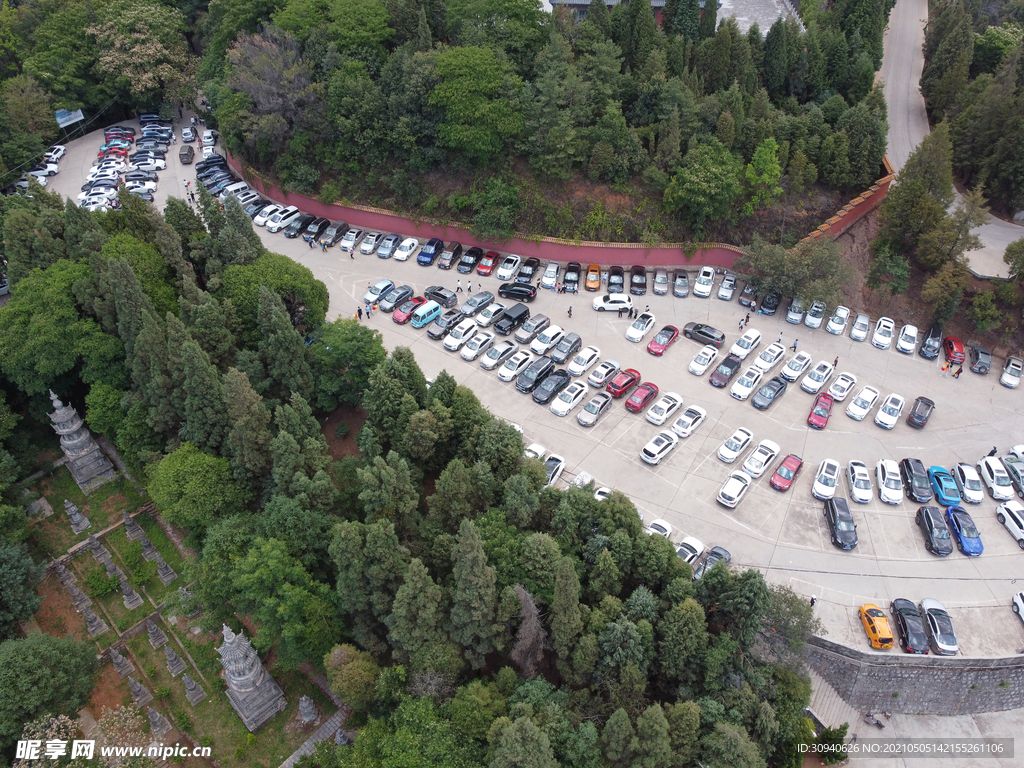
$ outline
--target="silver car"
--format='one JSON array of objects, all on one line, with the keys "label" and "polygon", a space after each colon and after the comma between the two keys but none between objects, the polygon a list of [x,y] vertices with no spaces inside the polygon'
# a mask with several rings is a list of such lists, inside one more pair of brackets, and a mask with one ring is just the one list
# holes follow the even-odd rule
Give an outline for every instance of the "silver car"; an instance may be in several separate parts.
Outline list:
[{"label": "silver car", "polygon": [[582,408],[577,417],[578,422],[581,426],[588,427],[595,425],[600,418],[609,408],[613,400],[612,396],[606,392],[599,392],[592,397]]},{"label": "silver car", "polygon": [[492,370],[500,366],[519,350],[519,345],[512,341],[506,340],[498,344],[491,346],[481,360],[480,366],[485,370]]},{"label": "silver car", "polygon": [[462,359],[469,361],[473,361],[490,348],[495,339],[495,333],[487,331],[479,333],[470,340],[463,348],[461,352]]},{"label": "silver car", "polygon": [[786,320],[792,324],[799,324],[804,321],[805,307],[803,300],[798,297],[794,297],[790,303],[787,313]]},{"label": "silver car", "polygon": [[653,292],[656,295],[663,295],[667,293],[669,284],[667,270],[660,268],[654,271]]},{"label": "silver car", "polygon": [[866,340],[871,326],[870,316],[865,313],[858,313],[855,318],[850,331],[850,338],[855,341],[862,342]]},{"label": "silver car", "polygon": [[814,329],[820,328],[826,311],[826,304],[821,301],[814,301],[807,313],[804,320],[804,324],[808,327]]},{"label": "silver car", "polygon": [[727,273],[723,278],[718,290],[717,296],[720,300],[731,301],[734,296],[737,282],[735,275]]}]

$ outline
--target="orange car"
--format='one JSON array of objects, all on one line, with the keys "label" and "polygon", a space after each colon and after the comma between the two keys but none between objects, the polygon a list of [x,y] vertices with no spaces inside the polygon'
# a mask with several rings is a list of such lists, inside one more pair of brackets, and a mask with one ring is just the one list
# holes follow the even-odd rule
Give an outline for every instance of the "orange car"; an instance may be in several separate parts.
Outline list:
[{"label": "orange car", "polygon": [[873,604],[866,604],[859,607],[860,617],[871,645],[875,649],[891,649],[894,644],[892,631],[885,613],[877,606]]},{"label": "orange car", "polygon": [[599,265],[595,264],[590,264],[587,270],[585,284],[585,289],[589,291],[599,291],[601,284],[601,271]]}]

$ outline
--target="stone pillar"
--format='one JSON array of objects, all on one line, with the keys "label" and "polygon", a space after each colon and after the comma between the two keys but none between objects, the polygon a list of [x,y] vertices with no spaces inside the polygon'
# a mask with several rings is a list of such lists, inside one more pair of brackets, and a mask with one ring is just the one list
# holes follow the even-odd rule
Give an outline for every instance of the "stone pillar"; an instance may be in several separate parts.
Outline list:
[{"label": "stone pillar", "polygon": [[118,652],[116,648],[111,648],[110,653],[110,658],[116,672],[122,680],[135,668],[130,660]]},{"label": "stone pillar", "polygon": [[87,630],[91,638],[95,638],[109,630],[109,627],[104,620],[100,618],[89,608],[85,606],[83,613],[87,623]]},{"label": "stone pillar", "polygon": [[93,604],[91,598],[87,595],[73,582],[66,587],[68,592],[77,611],[81,611],[85,608]]},{"label": "stone pillar", "polygon": [[126,509],[123,513],[124,526],[127,538],[132,541],[138,540],[145,535],[143,530],[139,524],[130,516]]},{"label": "stone pillar", "polygon": [[128,677],[130,690],[135,704],[140,708],[153,700],[153,696],[150,692],[131,676]]},{"label": "stone pillar", "polygon": [[91,523],[89,519],[81,514],[78,507],[68,500],[66,498],[63,503],[71,524],[71,526],[75,534],[79,534],[91,527]]},{"label": "stone pillar", "polygon": [[145,560],[152,561],[156,559],[159,555],[158,552],[143,531],[139,539],[142,547],[142,555]]},{"label": "stone pillar", "polygon": [[157,574],[161,581],[165,586],[168,585],[177,578],[177,574],[166,562],[159,554],[156,555],[157,569]]},{"label": "stone pillar", "polygon": [[339,728],[336,733],[334,739],[336,745],[340,746],[344,746],[350,744],[350,740],[347,734],[343,729]]},{"label": "stone pillar", "polygon": [[158,649],[168,643],[168,637],[161,628],[151,619],[147,619],[146,623],[149,642],[154,649]]},{"label": "stone pillar", "polygon": [[151,707],[147,707],[147,712],[151,728],[151,733],[155,740],[160,740],[169,733],[172,729],[171,725],[164,715]]},{"label": "stone pillar", "polygon": [[143,600],[139,594],[134,590],[123,576],[120,581],[120,586],[123,597],[123,602],[127,610],[135,610],[143,605]]},{"label": "stone pillar", "polygon": [[185,663],[171,647],[170,645],[165,645],[164,649],[166,661],[166,665],[172,677],[176,677],[185,671],[186,667]]},{"label": "stone pillar", "polygon": [[54,571],[62,585],[66,588],[76,583],[75,577],[67,568],[62,561],[57,561],[54,567]]},{"label": "stone pillar", "polygon": [[309,696],[303,695],[299,701],[299,708],[298,712],[300,720],[304,724],[310,724],[317,720],[319,716],[318,708],[314,702]]},{"label": "stone pillar", "polygon": [[184,682],[186,691],[186,697],[191,705],[194,706],[206,699],[206,694],[203,688],[199,686],[197,682],[186,673],[182,678]]}]

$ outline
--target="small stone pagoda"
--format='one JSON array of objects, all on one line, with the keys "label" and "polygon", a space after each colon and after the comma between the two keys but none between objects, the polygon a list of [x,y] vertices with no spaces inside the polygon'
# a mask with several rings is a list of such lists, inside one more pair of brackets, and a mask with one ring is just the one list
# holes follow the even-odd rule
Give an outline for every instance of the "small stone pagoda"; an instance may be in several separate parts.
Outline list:
[{"label": "small stone pagoda", "polygon": [[226,693],[233,708],[250,732],[254,732],[288,706],[281,688],[265,669],[250,641],[244,635],[244,630],[236,634],[225,624],[223,630],[224,643],[217,650],[221,658],[227,689]]},{"label": "small stone pagoda", "polygon": [[60,444],[67,460],[67,466],[73,478],[83,493],[88,494],[104,483],[116,477],[116,472],[111,463],[102,452],[79,416],[75,408],[63,404],[51,389],[50,396],[55,410],[49,415],[54,430],[60,437]]}]

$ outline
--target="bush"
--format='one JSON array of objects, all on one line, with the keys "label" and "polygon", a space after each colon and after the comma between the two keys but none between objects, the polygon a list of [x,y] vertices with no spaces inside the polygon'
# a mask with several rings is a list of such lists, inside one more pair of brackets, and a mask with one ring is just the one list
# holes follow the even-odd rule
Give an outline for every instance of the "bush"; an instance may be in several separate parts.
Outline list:
[{"label": "bush", "polygon": [[336,437],[340,439],[344,438],[350,433],[350,427],[347,423],[343,422],[337,425],[334,432]]},{"label": "bush", "polygon": [[996,305],[993,291],[985,291],[976,294],[972,301],[969,314],[979,332],[984,333],[998,326],[1002,318],[1002,313]]},{"label": "bush", "polygon": [[100,568],[96,568],[89,572],[85,579],[87,590],[92,597],[101,597],[118,591],[120,585],[117,578],[107,576],[104,570]]}]

